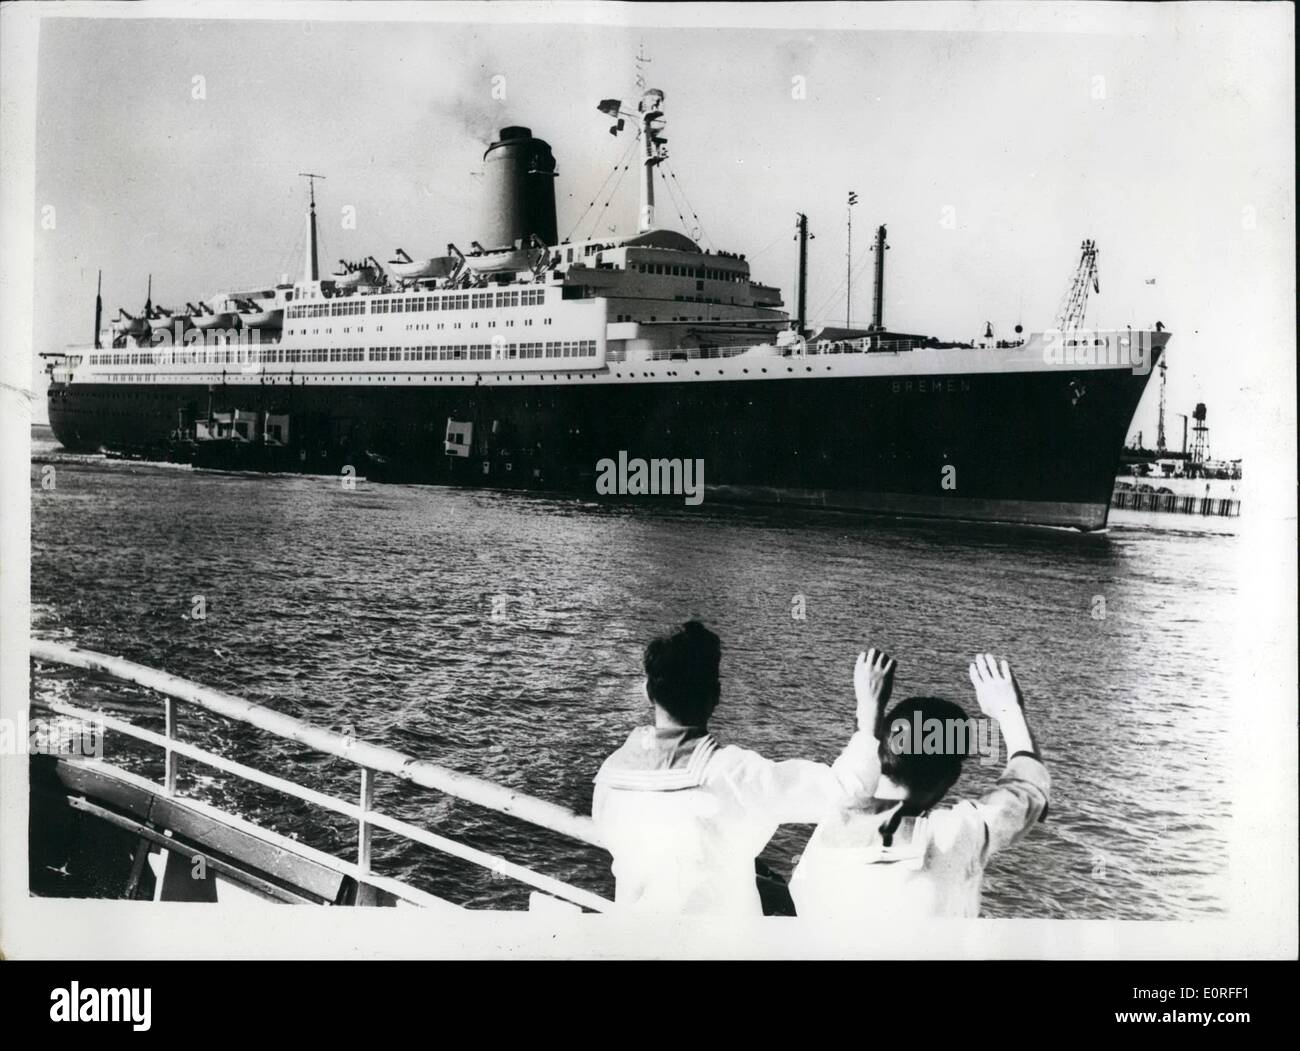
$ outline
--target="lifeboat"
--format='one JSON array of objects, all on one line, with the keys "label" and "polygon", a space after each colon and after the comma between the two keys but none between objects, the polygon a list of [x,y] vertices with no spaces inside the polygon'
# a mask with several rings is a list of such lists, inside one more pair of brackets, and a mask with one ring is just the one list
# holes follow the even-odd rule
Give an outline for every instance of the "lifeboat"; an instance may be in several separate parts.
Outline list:
[{"label": "lifeboat", "polygon": [[344,292],[356,290],[363,283],[370,284],[373,280],[373,272],[368,268],[362,268],[349,272],[331,274],[335,290]]},{"label": "lifeboat", "polygon": [[396,259],[389,260],[388,266],[393,275],[404,281],[413,281],[421,279],[443,279],[449,277],[456,267],[458,260],[453,256],[432,257],[423,259],[413,259],[399,247]]},{"label": "lifeboat", "polygon": [[172,331],[178,323],[183,331],[191,326],[192,320],[188,314],[174,314],[162,308],[158,308],[148,320],[149,327],[154,334],[163,331]]},{"label": "lifeboat", "polygon": [[192,320],[195,327],[202,331],[208,331],[213,329],[238,327],[239,321],[239,314],[233,311],[214,311],[208,306],[206,312],[193,316]]},{"label": "lifeboat", "polygon": [[284,312],[284,308],[268,305],[264,307],[245,300],[238,315],[243,329],[256,329],[268,331],[278,331],[282,328]]},{"label": "lifeboat", "polygon": [[515,248],[497,251],[486,251],[480,254],[470,254],[465,257],[465,264],[472,271],[479,273],[531,270],[537,257],[537,251],[531,248]]},{"label": "lifeboat", "polygon": [[113,323],[113,328],[118,334],[134,338],[141,338],[147,336],[150,331],[150,323],[146,318],[133,316],[120,309],[118,318]]},{"label": "lifeboat", "polygon": [[216,313],[231,312],[237,314],[242,329],[256,329],[271,333],[278,333],[282,329],[285,305],[287,301],[286,293],[293,286],[278,286],[274,288],[267,288],[242,292],[238,291],[215,297],[207,302],[206,307]]},{"label": "lifeboat", "polygon": [[381,267],[373,257],[368,257],[359,263],[350,263],[340,258],[340,269],[331,275],[336,292],[351,292],[362,286],[377,286],[383,283]]}]

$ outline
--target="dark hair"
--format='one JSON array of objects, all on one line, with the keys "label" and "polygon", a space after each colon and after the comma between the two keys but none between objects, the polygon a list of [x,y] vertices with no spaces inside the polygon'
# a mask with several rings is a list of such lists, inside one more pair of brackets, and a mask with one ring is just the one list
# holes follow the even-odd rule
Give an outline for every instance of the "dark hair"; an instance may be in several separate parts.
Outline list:
[{"label": "dark hair", "polygon": [[[909,800],[928,807],[959,779],[963,759],[972,752],[969,730],[973,727],[960,705],[942,698],[919,696],[908,698],[897,704],[881,721],[878,731],[882,774],[907,791]],[[934,750],[926,746],[926,739],[932,726],[931,720],[937,720],[946,728],[959,721],[964,726],[959,747],[950,747],[955,743],[945,734],[940,749]]]},{"label": "dark hair", "polygon": [[692,620],[685,623],[673,633],[653,640],[645,649],[643,663],[647,678],[647,691],[652,701],[666,710],[675,719],[684,725],[704,726],[718,702],[720,694],[720,640],[700,622]]}]

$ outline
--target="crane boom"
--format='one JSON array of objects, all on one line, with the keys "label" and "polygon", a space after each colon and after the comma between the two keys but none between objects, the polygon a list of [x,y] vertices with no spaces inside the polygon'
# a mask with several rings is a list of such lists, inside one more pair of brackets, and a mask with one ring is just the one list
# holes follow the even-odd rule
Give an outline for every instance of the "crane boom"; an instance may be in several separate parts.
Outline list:
[{"label": "crane boom", "polygon": [[1082,325],[1086,312],[1090,289],[1099,295],[1099,281],[1097,267],[1097,250],[1095,242],[1091,240],[1084,240],[1081,247],[1082,254],[1071,286],[1057,320],[1057,329],[1061,331],[1077,330]]}]

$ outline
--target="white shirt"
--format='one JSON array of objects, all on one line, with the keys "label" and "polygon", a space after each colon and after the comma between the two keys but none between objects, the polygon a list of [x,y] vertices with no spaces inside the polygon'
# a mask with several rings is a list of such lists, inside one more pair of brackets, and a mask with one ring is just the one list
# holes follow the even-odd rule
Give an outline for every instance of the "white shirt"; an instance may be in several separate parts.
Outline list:
[{"label": "white shirt", "polygon": [[992,855],[1020,840],[1047,810],[1051,780],[1041,761],[1022,753],[1010,760],[996,787],[976,802],[967,801],[902,822],[889,847],[885,847],[879,830],[891,813],[842,812],[818,826],[791,878],[790,889],[799,917],[828,919],[850,919],[892,923],[914,918],[979,916],[984,871]]},{"label": "white shirt", "polygon": [[644,727],[633,732],[626,743],[605,761],[595,779],[592,819],[613,859],[617,907],[645,912],[762,916],[754,861],[781,823],[815,823],[843,807],[864,804],[874,792],[880,769],[875,738],[859,731],[832,766],[805,760],[773,761],[736,746],[719,747],[713,737],[699,730]]}]

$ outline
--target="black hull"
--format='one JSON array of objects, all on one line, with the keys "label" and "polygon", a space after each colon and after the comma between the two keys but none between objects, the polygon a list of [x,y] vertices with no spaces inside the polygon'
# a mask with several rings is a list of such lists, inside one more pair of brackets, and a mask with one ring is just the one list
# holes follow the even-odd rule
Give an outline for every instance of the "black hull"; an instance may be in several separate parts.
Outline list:
[{"label": "black hull", "polygon": [[[108,451],[231,469],[333,473],[349,469],[372,480],[477,486],[542,488],[596,496],[597,462],[619,456],[703,460],[705,500],[800,504],[881,514],[1040,524],[1092,530],[1105,527],[1123,442],[1148,378],[1123,367],[1072,372],[1062,369],[944,376],[799,378],[742,382],[433,387],[254,384],[51,384],[48,401],[53,433],[68,450]],[[282,448],[245,443],[176,441],[178,420],[234,410],[288,414],[291,440]],[[443,446],[449,419],[474,423],[470,456],[448,456]]]}]

